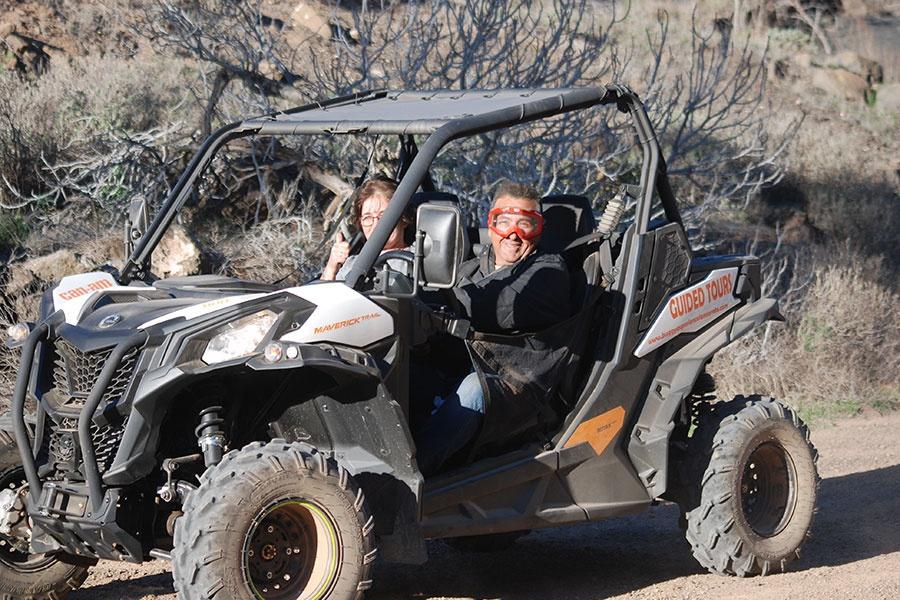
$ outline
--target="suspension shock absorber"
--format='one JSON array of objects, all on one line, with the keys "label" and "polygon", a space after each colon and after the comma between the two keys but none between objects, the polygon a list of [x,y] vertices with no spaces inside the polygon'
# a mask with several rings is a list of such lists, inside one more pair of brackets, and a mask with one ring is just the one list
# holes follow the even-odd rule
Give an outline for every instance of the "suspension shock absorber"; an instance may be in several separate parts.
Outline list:
[{"label": "suspension shock absorber", "polygon": [[211,406],[200,411],[200,423],[195,430],[199,446],[203,455],[204,462],[207,467],[218,464],[221,460],[224,452],[225,436],[222,426],[225,421],[220,416],[220,412],[224,409],[220,406]]},{"label": "suspension shock absorber", "polygon": [[623,188],[611,199],[608,202],[600,219],[598,227],[598,231],[607,235],[616,230],[623,215],[626,207],[626,190]]}]

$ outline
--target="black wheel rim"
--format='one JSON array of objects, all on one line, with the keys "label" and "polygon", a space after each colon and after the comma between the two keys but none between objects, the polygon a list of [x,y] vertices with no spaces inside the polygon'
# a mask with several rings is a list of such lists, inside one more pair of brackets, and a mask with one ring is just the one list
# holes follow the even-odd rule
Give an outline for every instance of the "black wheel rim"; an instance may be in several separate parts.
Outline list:
[{"label": "black wheel rim", "polygon": [[[32,573],[40,571],[55,562],[55,558],[42,554],[28,554],[14,549],[6,539],[0,538],[0,563],[19,572]],[[0,476],[0,489],[19,489],[28,483],[21,467],[8,470]]]},{"label": "black wheel rim", "polygon": [[340,546],[338,529],[332,517],[322,507],[304,500],[292,499],[275,503],[260,513],[251,525],[244,546],[244,569],[246,580],[256,597],[267,600],[318,600],[327,596],[336,580],[340,563]]},{"label": "black wheel rim", "polygon": [[773,442],[764,442],[755,448],[745,461],[740,484],[740,493],[742,513],[749,527],[760,537],[773,537],[779,534],[791,520],[796,502],[796,476],[795,469],[790,457],[781,445]]}]

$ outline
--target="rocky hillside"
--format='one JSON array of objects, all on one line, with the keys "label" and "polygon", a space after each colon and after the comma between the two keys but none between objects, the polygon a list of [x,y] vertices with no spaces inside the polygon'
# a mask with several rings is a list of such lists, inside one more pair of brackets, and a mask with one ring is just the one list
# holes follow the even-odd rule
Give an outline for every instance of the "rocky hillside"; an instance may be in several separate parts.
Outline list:
[{"label": "rocky hillside", "polygon": [[[709,0],[698,3],[652,1],[629,4],[597,0],[490,3],[486,0],[364,3],[270,0],[179,4],[150,0],[0,1],[0,320],[4,325],[33,315],[39,290],[63,275],[122,260],[122,212],[137,193],[157,207],[191,154],[211,129],[236,118],[353,90],[383,86],[460,87],[511,85],[565,85],[622,79],[648,100],[698,247],[763,254],[770,292],[780,296],[791,322],[745,342],[714,365],[726,389],[772,390],[815,412],[856,411],[865,406],[890,407],[900,402],[900,303],[897,286],[900,219],[900,4],[890,0]],[[212,175],[153,261],[162,276],[215,271],[272,281],[299,268],[300,279],[320,266],[324,216],[370,154],[368,147],[266,146],[248,142],[212,166]],[[449,156],[442,182],[469,201],[474,219],[482,209],[478,201],[507,172],[549,189],[582,191],[604,201],[603,181],[628,181],[635,169],[627,148],[615,140],[619,130],[598,128],[599,133],[558,139],[559,172],[533,173],[540,156],[492,153],[487,169],[471,164],[480,147]],[[14,355],[0,355],[0,390],[14,371]],[[718,119],[704,118],[703,107],[715,108]],[[377,167],[389,151],[371,154]],[[578,152],[581,166],[566,163]]]}]

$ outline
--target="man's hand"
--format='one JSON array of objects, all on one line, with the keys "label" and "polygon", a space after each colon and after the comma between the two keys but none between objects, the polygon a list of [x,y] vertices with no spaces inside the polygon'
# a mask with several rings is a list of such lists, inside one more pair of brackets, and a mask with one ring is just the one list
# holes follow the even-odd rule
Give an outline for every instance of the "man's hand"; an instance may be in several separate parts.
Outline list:
[{"label": "man's hand", "polygon": [[341,267],[349,257],[350,250],[350,246],[349,242],[345,241],[344,237],[339,231],[335,238],[335,242],[330,252],[328,261],[323,271],[321,278],[323,280],[335,280],[337,274]]}]

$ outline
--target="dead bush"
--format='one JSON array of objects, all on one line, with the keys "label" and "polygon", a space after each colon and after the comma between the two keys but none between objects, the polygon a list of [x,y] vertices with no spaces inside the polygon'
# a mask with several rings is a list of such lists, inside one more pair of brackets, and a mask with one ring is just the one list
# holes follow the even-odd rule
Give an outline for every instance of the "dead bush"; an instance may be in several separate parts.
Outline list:
[{"label": "dead bush", "polygon": [[887,281],[872,276],[872,265],[857,256],[815,268],[811,285],[804,290],[802,299],[788,311],[787,325],[769,324],[720,353],[712,363],[710,371],[717,377],[722,397],[729,397],[738,393],[760,393],[780,396],[813,416],[837,412],[854,412],[865,406],[880,408],[895,405],[900,386],[900,297]]},{"label": "dead bush", "polygon": [[[130,60],[113,57],[88,56],[52,65],[47,73],[36,79],[25,79],[12,72],[0,72],[0,194],[0,205],[7,209],[15,207],[52,208],[73,197],[86,196],[106,207],[117,206],[131,191],[127,162],[110,163],[108,159],[120,155],[117,149],[141,146],[145,163],[165,163],[165,150],[154,147],[157,136],[147,135],[147,131],[171,130],[171,123],[178,123],[175,113],[183,99],[181,80],[183,64],[180,60]],[[98,161],[106,174],[105,178],[94,177],[93,168]],[[101,186],[90,185],[98,179]]]}]

